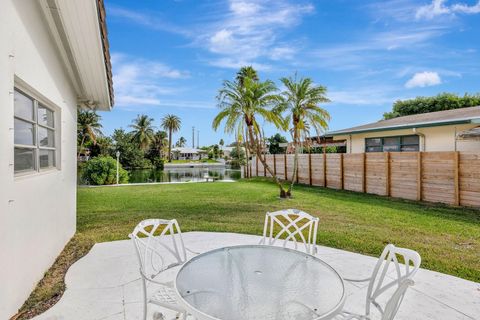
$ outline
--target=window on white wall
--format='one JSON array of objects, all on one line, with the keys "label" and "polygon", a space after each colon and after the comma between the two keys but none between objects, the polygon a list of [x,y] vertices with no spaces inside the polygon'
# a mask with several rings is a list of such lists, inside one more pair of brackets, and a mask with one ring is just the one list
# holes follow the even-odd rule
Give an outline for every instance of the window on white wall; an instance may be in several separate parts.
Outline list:
[{"label": "window on white wall", "polygon": [[55,138],[56,134],[55,111],[22,91],[15,89],[14,96],[14,173],[33,172],[56,167],[56,143]]}]

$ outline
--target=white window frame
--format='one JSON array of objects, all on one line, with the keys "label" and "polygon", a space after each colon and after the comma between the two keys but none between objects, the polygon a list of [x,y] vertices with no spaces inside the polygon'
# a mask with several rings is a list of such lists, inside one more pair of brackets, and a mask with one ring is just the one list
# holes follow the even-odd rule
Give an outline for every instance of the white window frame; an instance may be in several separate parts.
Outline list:
[{"label": "white window frame", "polygon": [[[14,176],[23,176],[55,170],[60,170],[59,161],[60,157],[59,156],[60,149],[59,143],[60,139],[59,134],[60,134],[59,125],[59,108],[53,106],[53,104],[42,98],[37,94],[33,93],[33,90],[30,90],[24,86],[16,83],[14,87],[14,90],[27,97],[33,101],[33,120],[23,118],[15,115],[15,103],[13,103],[13,118],[33,125],[34,135],[34,144],[32,145],[14,144],[13,149],[20,148],[34,150],[34,166],[33,170],[28,170],[14,171]],[[53,131],[53,147],[40,146],[39,137],[39,128],[42,128]],[[39,106],[47,109],[53,113],[53,127],[39,123],[38,118],[38,110]],[[40,166],[40,150],[49,150],[54,152],[54,158],[53,156],[54,165],[50,167],[42,168]],[[15,156],[13,160],[15,164]]]}]

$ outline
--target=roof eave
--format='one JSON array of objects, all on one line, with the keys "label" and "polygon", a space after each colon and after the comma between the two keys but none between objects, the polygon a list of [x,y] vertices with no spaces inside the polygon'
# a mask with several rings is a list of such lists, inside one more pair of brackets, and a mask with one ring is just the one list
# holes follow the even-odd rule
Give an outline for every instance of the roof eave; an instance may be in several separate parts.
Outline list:
[{"label": "roof eave", "polygon": [[[111,73],[110,58],[108,52],[108,44],[106,37],[106,28],[104,14],[102,19],[100,5],[103,3],[99,0],[79,1],[41,0],[41,6],[67,71],[77,95],[77,103],[79,107],[107,111],[111,110],[113,103],[113,89],[111,79]],[[77,12],[82,12],[81,16]]]},{"label": "roof eave", "polygon": [[431,127],[449,125],[461,124],[476,123],[480,123],[480,117],[475,119],[462,119],[437,122],[428,122],[412,124],[393,126],[389,126],[376,128],[355,130],[347,131],[340,131],[328,132],[323,136],[327,137],[340,136],[352,134],[356,134],[373,132],[388,131],[407,129],[427,127]]}]

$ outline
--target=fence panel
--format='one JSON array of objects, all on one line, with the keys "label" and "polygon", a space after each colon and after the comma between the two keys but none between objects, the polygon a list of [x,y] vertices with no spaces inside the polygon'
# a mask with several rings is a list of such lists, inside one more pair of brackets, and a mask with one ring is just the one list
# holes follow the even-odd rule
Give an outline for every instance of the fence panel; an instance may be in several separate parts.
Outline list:
[{"label": "fence panel", "polygon": [[358,154],[344,154],[343,164],[344,166],[343,170],[344,188],[346,190],[361,192],[364,192],[363,188],[364,184],[363,182],[364,178],[364,155],[360,153]]},{"label": "fence panel", "polygon": [[[300,154],[298,158],[298,182],[304,184],[310,184],[310,180],[309,155],[307,154]],[[293,160],[292,158],[292,162],[293,164]]]},{"label": "fence panel", "polygon": [[326,166],[327,170],[326,181],[326,186],[330,188],[338,189],[342,189],[342,160],[343,154],[326,154]]},{"label": "fence panel", "polygon": [[455,204],[455,169],[454,164],[455,152],[426,152],[422,154],[422,199],[426,201],[435,202],[439,202],[449,204]]},{"label": "fence panel", "polygon": [[417,153],[413,152],[392,152],[390,155],[390,196],[395,197],[413,200],[417,200],[417,175],[418,161]]},{"label": "fence panel", "polygon": [[290,181],[292,177],[293,173],[294,163],[294,155],[292,154],[288,154],[286,157],[287,163],[287,167],[286,165],[287,171],[287,176],[286,180]]},{"label": "fence panel", "polygon": [[311,171],[312,169],[312,185],[319,186],[326,186],[325,181],[324,176],[325,178],[324,165],[324,155],[322,154],[313,154],[311,155],[312,159],[311,160],[312,166]]},{"label": "fence panel", "polygon": [[459,174],[460,204],[467,206],[480,206],[480,153],[470,153],[460,153],[459,158]]},{"label": "fence panel", "polygon": [[387,164],[385,161],[385,155],[382,153],[366,153],[366,192],[369,193],[381,195],[387,195],[386,188],[387,190],[387,178],[386,174],[387,170]]}]

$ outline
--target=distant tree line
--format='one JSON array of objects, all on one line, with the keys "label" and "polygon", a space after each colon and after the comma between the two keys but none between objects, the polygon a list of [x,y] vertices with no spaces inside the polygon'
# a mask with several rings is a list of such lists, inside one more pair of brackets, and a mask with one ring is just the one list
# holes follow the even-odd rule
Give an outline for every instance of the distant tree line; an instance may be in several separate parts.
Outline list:
[{"label": "distant tree line", "polygon": [[403,100],[397,100],[394,104],[391,112],[387,112],[383,114],[384,119],[390,119],[398,117],[418,114],[439,111],[463,108],[476,106],[480,106],[480,94],[465,94],[464,96],[460,96],[450,93],[442,93],[432,97],[417,97],[413,99]]}]

